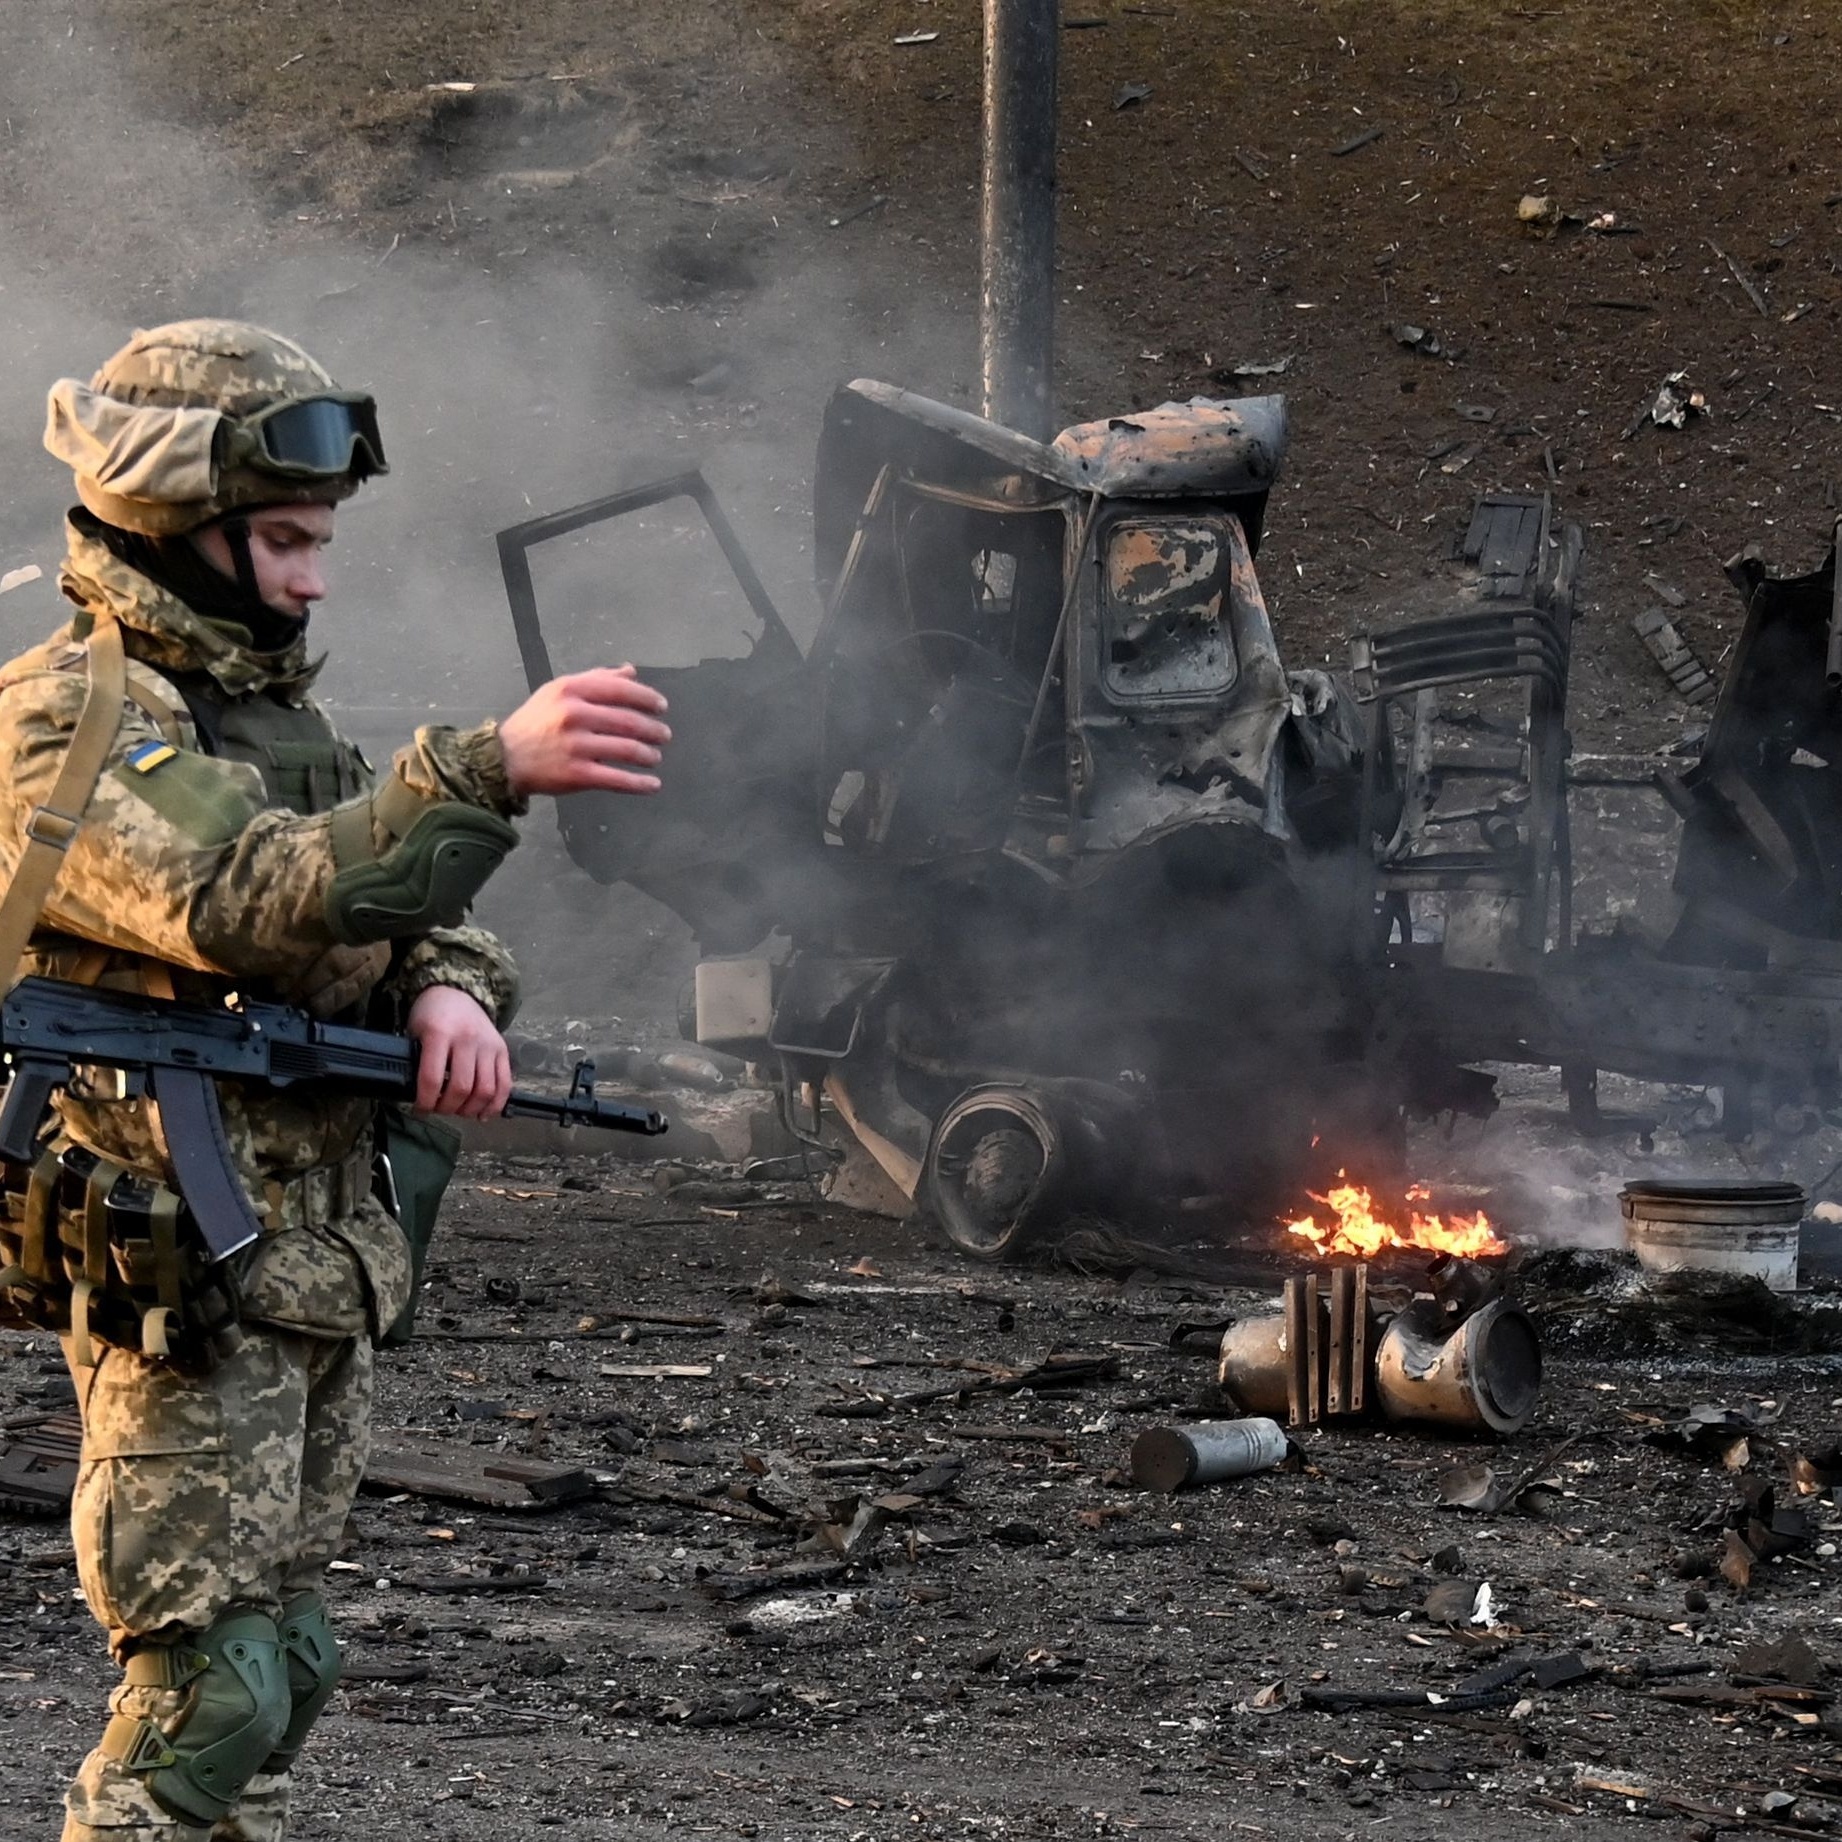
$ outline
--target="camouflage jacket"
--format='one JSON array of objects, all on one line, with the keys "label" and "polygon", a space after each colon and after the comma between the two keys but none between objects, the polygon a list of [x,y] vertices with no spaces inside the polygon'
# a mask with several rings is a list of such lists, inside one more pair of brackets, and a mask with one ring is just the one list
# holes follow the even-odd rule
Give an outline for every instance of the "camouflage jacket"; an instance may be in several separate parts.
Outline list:
[{"label": "camouflage jacket", "polygon": [[[324,893],[335,872],[329,812],[302,815],[274,804],[255,766],[197,754],[197,731],[169,674],[206,672],[231,699],[271,695],[305,711],[317,669],[301,643],[283,655],[256,654],[119,559],[73,517],[60,588],[82,613],[122,624],[130,684],[113,751],[70,847],[22,971],[68,976],[80,966],[103,983],[140,987],[150,961],[163,967],[180,999],[216,1003],[233,991],[302,1004],[336,990],[340,1004],[367,999],[399,1014],[419,991],[440,983],[469,992],[503,1025],[516,1005],[516,970],[496,939],[473,927],[437,930],[391,949],[341,947],[324,916]],[[399,1229],[369,1197],[352,1197],[330,1223],[274,1206],[277,1185],[327,1167],[362,1167],[373,1111],[363,1100],[297,1096],[220,1081],[226,1128],[242,1177],[259,1205],[269,1198],[270,1219],[245,1282],[245,1315],[336,1337],[390,1322],[408,1294],[408,1255]],[[10,878],[22,852],[24,824],[53,786],[86,692],[82,619],[0,669],[0,877]],[[494,724],[465,731],[425,726],[395,758],[390,771],[423,799],[465,801],[508,817],[523,811],[507,782]],[[70,1090],[58,1105],[68,1137],[135,1172],[171,1182],[156,1116],[144,1101],[100,1098]],[[163,738],[156,711],[177,717],[187,796],[179,801],[128,764],[136,750]],[[370,770],[322,717],[326,736],[367,782]]]}]

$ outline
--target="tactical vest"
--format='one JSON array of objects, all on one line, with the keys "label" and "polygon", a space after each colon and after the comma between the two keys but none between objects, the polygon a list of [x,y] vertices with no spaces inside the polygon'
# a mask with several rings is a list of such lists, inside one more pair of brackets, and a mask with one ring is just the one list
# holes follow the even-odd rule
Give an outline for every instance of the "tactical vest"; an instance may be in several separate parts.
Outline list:
[{"label": "tactical vest", "polygon": [[375,777],[359,750],[339,735],[318,708],[290,703],[270,691],[232,697],[208,673],[166,674],[181,696],[195,727],[200,752],[257,768],[271,803],[303,816],[323,812],[370,789]]},{"label": "tactical vest", "polygon": [[[164,674],[180,693],[193,722],[199,751],[257,768],[271,802],[304,816],[322,812],[371,790],[376,776],[359,749],[337,733],[318,709],[289,703],[271,692],[232,696],[207,673]],[[461,1151],[461,1137],[450,1122],[414,1116],[395,1104],[379,1109],[377,1129],[386,1172],[386,1205],[402,1227],[412,1254],[411,1298],[394,1324],[380,1327],[380,1347],[399,1348],[411,1339],[426,1258],[440,1205]]]}]

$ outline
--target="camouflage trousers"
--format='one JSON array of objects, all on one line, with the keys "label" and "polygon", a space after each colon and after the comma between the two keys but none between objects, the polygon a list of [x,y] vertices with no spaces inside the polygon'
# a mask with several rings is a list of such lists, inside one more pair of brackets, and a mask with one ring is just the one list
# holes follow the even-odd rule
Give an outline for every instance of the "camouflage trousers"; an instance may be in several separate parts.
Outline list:
[{"label": "camouflage trousers", "polygon": [[[335,1556],[366,1457],[374,1356],[368,1336],[328,1340],[277,1327],[250,1325],[241,1348],[208,1377],[190,1378],[126,1350],[102,1348],[94,1367],[71,1366],[84,1421],[84,1446],[71,1517],[80,1585],[119,1662],[142,1640],[201,1632],[234,1606],[275,1614],[287,1598],[318,1588],[328,1561]],[[280,1842],[286,1824],[289,1784],[286,1774],[257,1774],[234,1812],[210,1831],[180,1822],[154,1802],[140,1778],[99,1747],[86,1758],[67,1795],[63,1842],[242,1842]],[[178,1714],[189,1691],[123,1685],[110,1699],[112,1712],[164,1721]]]}]

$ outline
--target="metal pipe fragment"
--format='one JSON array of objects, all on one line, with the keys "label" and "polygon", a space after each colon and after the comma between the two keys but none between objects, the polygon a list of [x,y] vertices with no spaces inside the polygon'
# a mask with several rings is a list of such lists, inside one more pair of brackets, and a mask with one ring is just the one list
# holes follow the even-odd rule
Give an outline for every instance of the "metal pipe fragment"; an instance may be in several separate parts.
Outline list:
[{"label": "metal pipe fragment", "polygon": [[1275,1314],[1234,1321],[1225,1331],[1220,1345],[1218,1379],[1235,1404],[1252,1414],[1290,1417],[1292,1389],[1290,1351],[1296,1332],[1288,1314]]},{"label": "metal pipe fragment", "polygon": [[1270,1417],[1252,1417],[1234,1420],[1148,1428],[1137,1436],[1131,1449],[1130,1464],[1134,1481],[1144,1487],[1171,1492],[1270,1470],[1285,1458],[1288,1443],[1282,1428]]},{"label": "metal pipe fragment", "polygon": [[1502,1295],[1503,1276],[1478,1263],[1448,1258],[1436,1263],[1429,1278],[1434,1296],[1420,1298],[1382,1325],[1370,1302],[1365,1265],[1297,1275],[1286,1281],[1282,1312],[1236,1321],[1222,1335],[1217,1379],[1234,1404],[1249,1413],[1283,1416],[1292,1427],[1355,1419],[1377,1411],[1388,1420],[1423,1422],[1505,1433],[1518,1430],[1532,1415],[1543,1371],[1539,1337],[1529,1315]]},{"label": "metal pipe fragment", "polygon": [[1505,1433],[1517,1432],[1533,1414],[1542,1373],[1541,1347],[1533,1322],[1521,1308],[1499,1296],[1451,1329],[1436,1301],[1419,1300],[1397,1315],[1383,1332],[1376,1353],[1376,1394],[1383,1415],[1391,1421],[1414,1421]]}]

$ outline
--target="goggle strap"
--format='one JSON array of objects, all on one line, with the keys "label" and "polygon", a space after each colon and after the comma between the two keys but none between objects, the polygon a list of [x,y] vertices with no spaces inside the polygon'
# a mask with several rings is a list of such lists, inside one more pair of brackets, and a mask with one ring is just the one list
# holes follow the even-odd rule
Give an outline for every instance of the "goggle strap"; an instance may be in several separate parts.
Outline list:
[{"label": "goggle strap", "polygon": [[250,528],[246,517],[239,515],[224,519],[221,524],[232,559],[237,583],[244,594],[257,601],[262,600],[251,549]]}]

